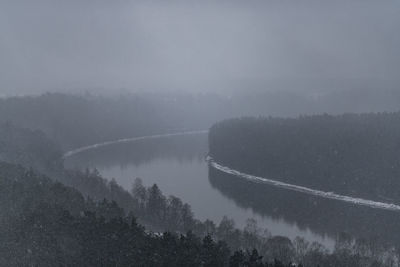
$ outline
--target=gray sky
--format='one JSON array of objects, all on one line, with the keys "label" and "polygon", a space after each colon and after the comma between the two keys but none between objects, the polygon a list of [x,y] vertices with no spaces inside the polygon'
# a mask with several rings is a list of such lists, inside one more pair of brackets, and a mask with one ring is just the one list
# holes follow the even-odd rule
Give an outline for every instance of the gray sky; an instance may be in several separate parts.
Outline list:
[{"label": "gray sky", "polygon": [[0,93],[35,93],[44,91],[85,89],[90,88],[141,90],[189,90],[193,91],[230,90],[329,90],[358,88],[397,88],[400,80],[400,1],[338,0],[294,1],[190,1],[66,0],[62,1],[56,0],[0,0]]}]

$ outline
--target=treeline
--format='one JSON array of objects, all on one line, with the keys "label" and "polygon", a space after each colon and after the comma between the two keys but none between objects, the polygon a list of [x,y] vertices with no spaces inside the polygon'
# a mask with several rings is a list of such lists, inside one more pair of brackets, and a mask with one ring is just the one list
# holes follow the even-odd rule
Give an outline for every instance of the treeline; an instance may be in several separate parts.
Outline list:
[{"label": "treeline", "polygon": [[272,118],[243,118],[227,120],[213,126],[209,134],[209,146],[210,154],[219,162],[244,172],[290,183],[352,196],[368,198],[385,202],[400,202],[399,180],[400,170],[399,154],[400,148],[400,113],[378,113],[376,114],[348,114],[337,116],[326,115],[304,116],[294,119]]},{"label": "treeline", "polygon": [[[294,260],[302,266],[394,266],[396,257],[387,257],[379,263],[368,256],[352,253],[348,242],[338,247],[331,255],[318,245],[310,245],[298,238],[294,243],[284,237],[269,237],[266,248],[268,257],[262,257],[257,249],[247,250],[241,249],[232,252],[224,241],[217,241],[209,234],[202,238],[190,231],[183,233],[166,232],[162,234],[150,232],[138,224],[132,213],[127,213],[114,202],[106,201],[96,202],[90,199],[86,199],[76,190],[53,181],[32,171],[10,164],[0,163],[0,239],[0,266],[7,266],[276,266],[294,266]],[[148,188],[149,193],[154,189]]]},{"label": "treeline", "polygon": [[216,94],[163,93],[151,94],[141,93],[116,96],[72,95],[57,93],[49,93],[38,96],[28,96],[0,98],[0,123],[11,122],[20,127],[43,131],[50,138],[61,146],[64,150],[106,141],[155,133],[172,132],[187,129],[207,129],[215,122],[229,117],[269,115],[278,116],[296,116],[300,114],[316,114],[324,112],[332,113],[395,110],[400,108],[399,102],[400,96],[399,90],[385,90],[361,89],[322,94],[313,96],[303,93],[286,91],[267,92],[263,90],[248,90],[234,93],[224,96]]}]

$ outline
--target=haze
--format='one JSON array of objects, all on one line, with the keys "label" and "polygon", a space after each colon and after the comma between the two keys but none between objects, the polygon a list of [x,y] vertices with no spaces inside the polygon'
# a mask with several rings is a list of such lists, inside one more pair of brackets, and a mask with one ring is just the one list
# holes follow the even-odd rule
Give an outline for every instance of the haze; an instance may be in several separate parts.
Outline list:
[{"label": "haze", "polygon": [[313,266],[400,267],[400,170],[400,15],[400,1],[396,0],[167,0],[0,0],[0,266],[159,266],[226,267],[230,266],[287,267]]},{"label": "haze", "polygon": [[396,1],[159,1],[30,1],[2,0],[0,4],[0,94],[5,95],[34,94],[49,91],[74,91],[89,90],[97,92],[134,91],[180,91],[199,92],[237,90],[277,90],[319,92],[354,89],[396,89],[399,82],[400,55],[399,14],[400,2]]}]

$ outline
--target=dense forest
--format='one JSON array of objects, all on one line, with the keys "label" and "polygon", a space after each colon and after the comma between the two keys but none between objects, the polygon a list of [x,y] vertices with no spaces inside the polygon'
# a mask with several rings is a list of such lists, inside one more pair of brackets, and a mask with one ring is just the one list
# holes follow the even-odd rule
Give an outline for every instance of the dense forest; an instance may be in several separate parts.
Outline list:
[{"label": "dense forest", "polygon": [[273,118],[244,118],[227,120],[217,124],[212,127],[209,134],[209,152],[218,162],[243,172],[324,191],[392,203],[400,203],[399,181],[400,167],[399,157],[400,139],[400,113],[372,113],[370,114],[348,114],[336,116],[326,115],[304,116],[293,119]]}]

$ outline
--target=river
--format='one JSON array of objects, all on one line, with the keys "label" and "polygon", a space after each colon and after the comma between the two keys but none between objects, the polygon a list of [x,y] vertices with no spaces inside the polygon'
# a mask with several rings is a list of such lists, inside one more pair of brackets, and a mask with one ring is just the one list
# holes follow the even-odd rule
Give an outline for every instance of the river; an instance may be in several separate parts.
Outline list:
[{"label": "river", "polygon": [[250,207],[245,207],[219,190],[211,180],[209,167],[205,159],[208,149],[206,132],[172,136],[153,136],[146,138],[123,139],[113,143],[109,141],[103,145],[88,146],[67,155],[65,162],[67,168],[95,168],[106,178],[113,178],[127,190],[131,189],[134,179],[138,177],[142,179],[144,184],[148,186],[156,183],[165,195],[175,195],[191,205],[196,218],[201,220],[210,219],[217,223],[226,215],[234,220],[237,227],[242,228],[246,223],[247,219],[252,218],[258,221],[258,226],[269,231],[273,235],[282,235],[293,239],[297,236],[303,237],[307,240],[321,243],[331,249],[334,244],[333,239],[322,233],[317,234],[306,227],[300,227],[293,221],[289,222],[281,216],[270,216],[266,213],[257,212]]}]

